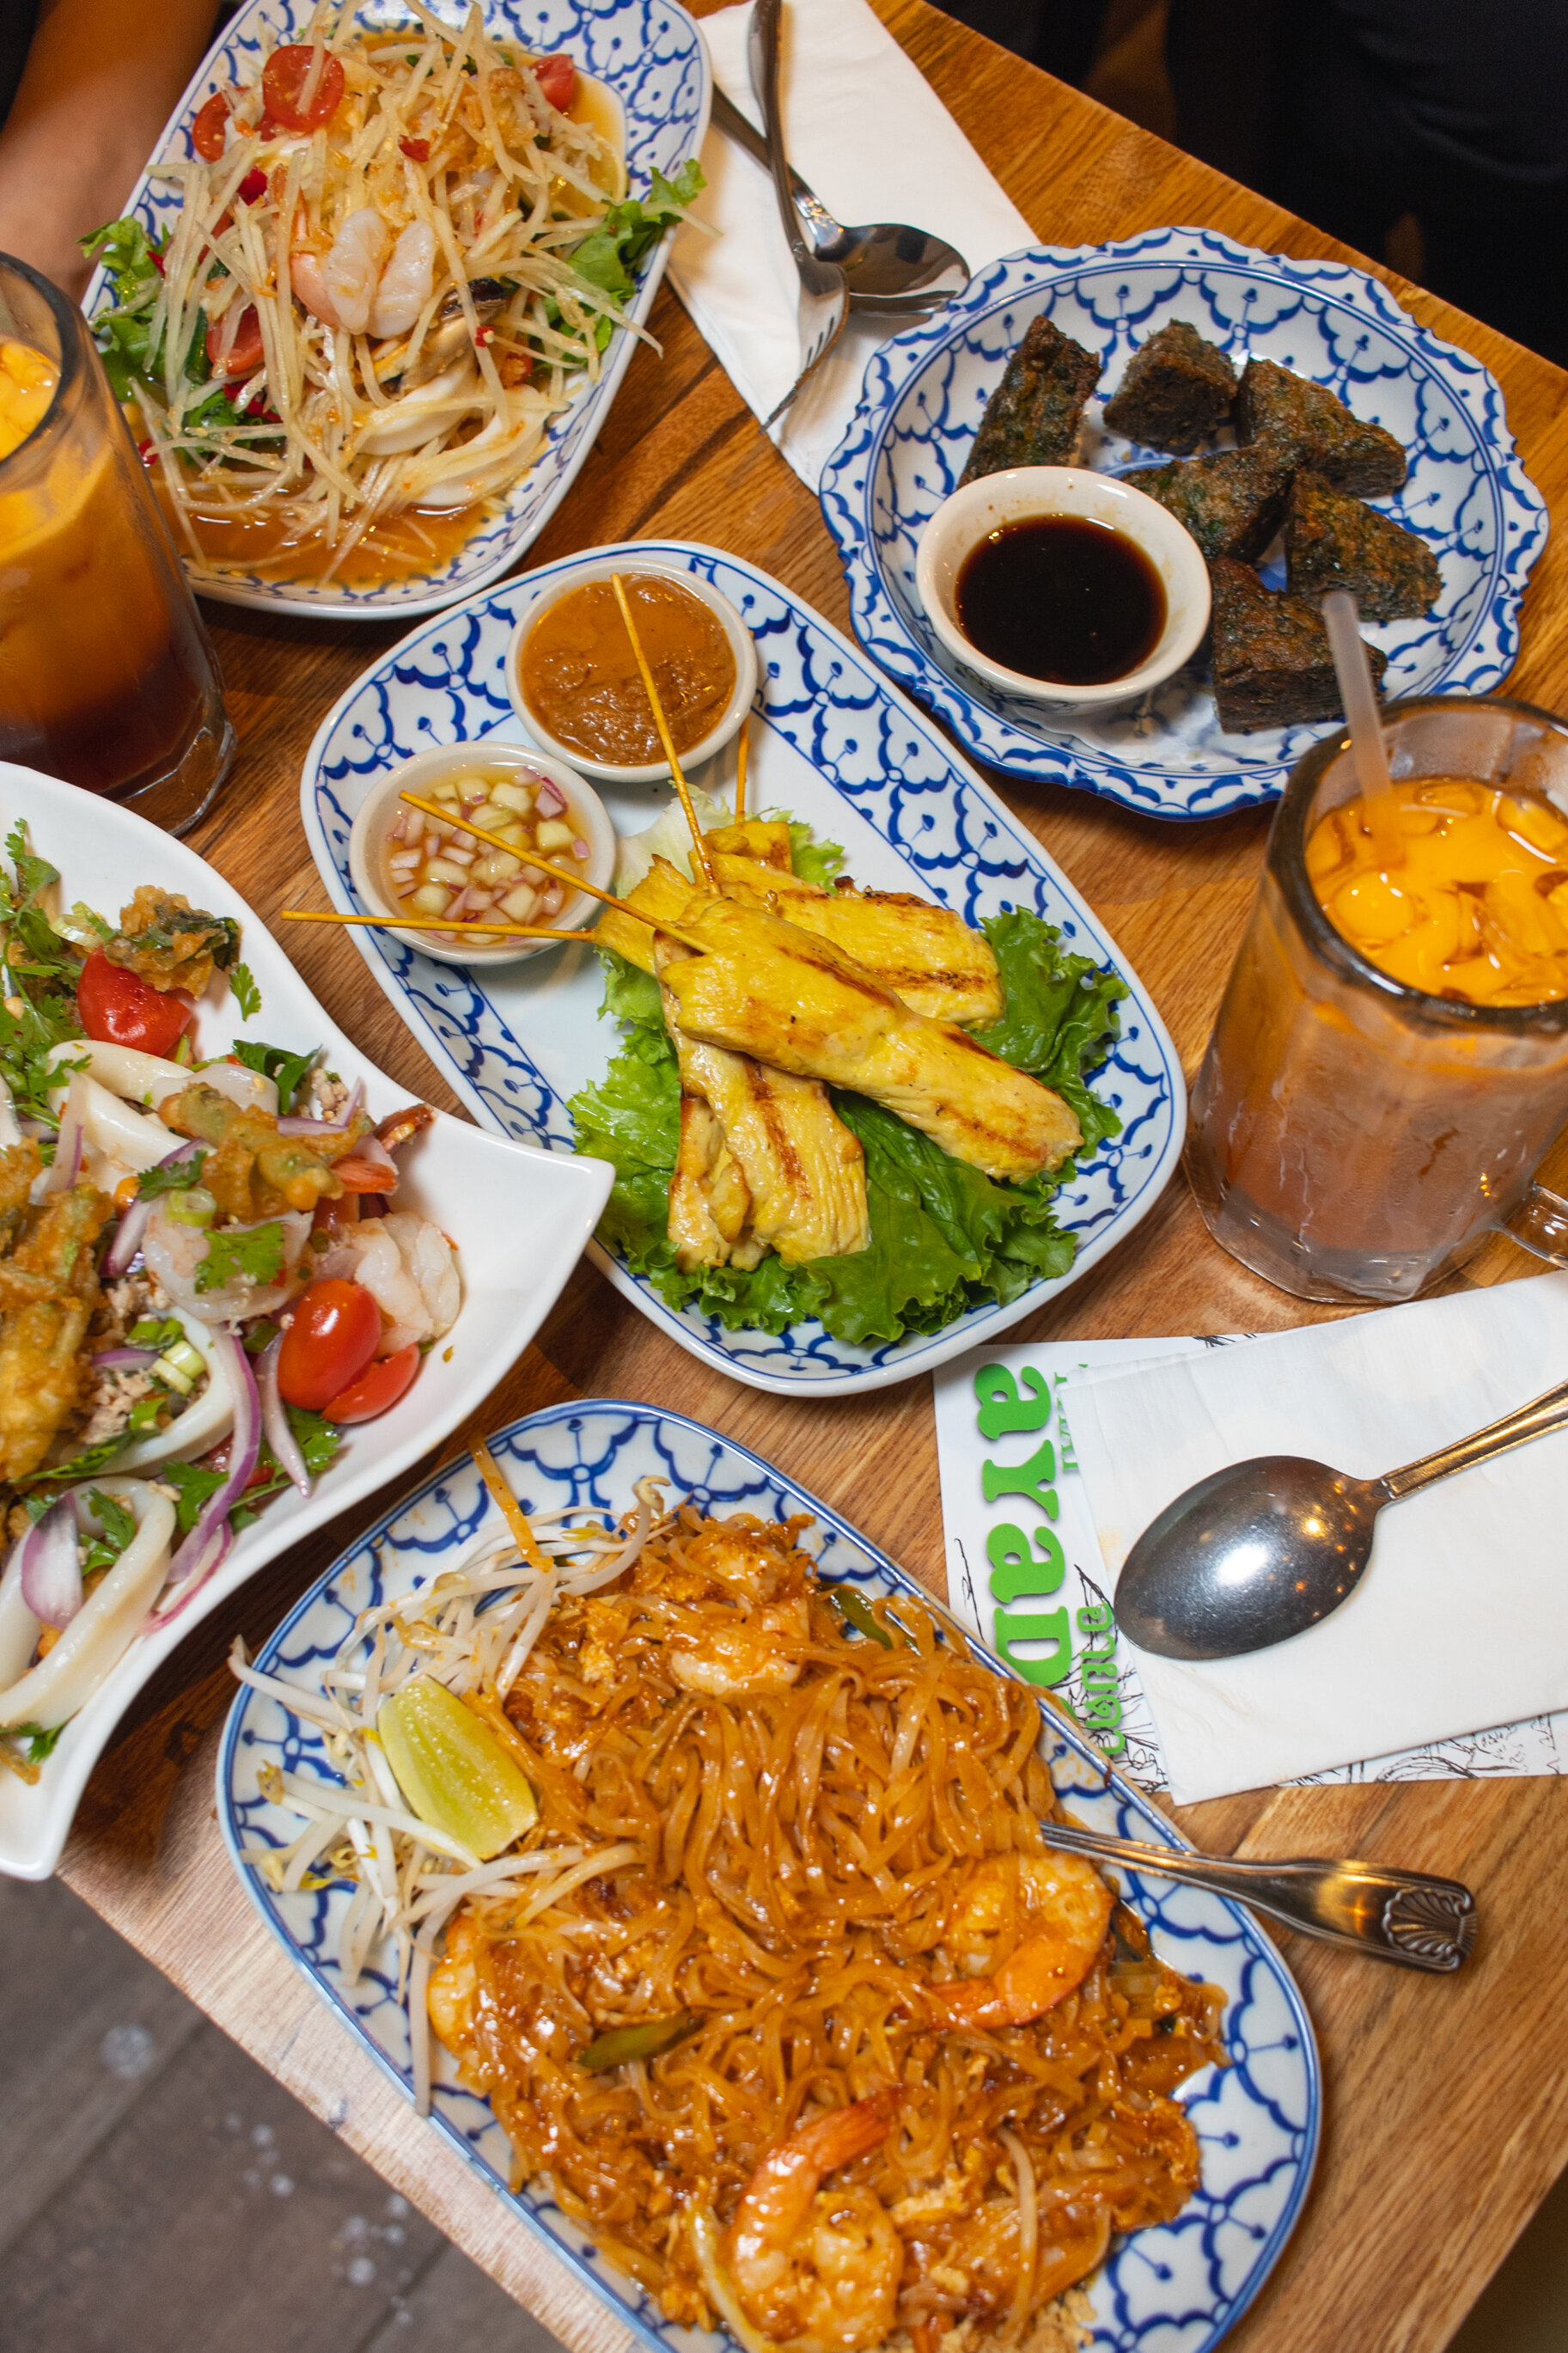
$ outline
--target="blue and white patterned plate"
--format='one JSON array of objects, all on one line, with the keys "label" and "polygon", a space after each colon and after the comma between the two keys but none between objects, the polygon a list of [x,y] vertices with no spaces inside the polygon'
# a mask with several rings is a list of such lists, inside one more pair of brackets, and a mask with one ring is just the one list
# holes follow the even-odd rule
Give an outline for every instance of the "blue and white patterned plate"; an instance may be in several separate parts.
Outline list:
[{"label": "blue and white patterned plate", "polygon": [[[1152,1206],[1180,1155],[1185,1097],[1178,1057],[1145,989],[1072,886],[924,716],[846,638],[773,578],[739,558],[685,542],[627,543],[626,558],[681,566],[715,584],[742,612],[757,640],[762,681],[752,719],[750,807],[783,807],[847,849],[847,871],[868,887],[920,892],[957,908],[969,922],[1022,904],[1060,927],[1071,947],[1117,967],[1132,992],[1121,1007],[1122,1038],[1093,1083],[1120,1111],[1123,1128],[1057,1195],[1059,1221],[1079,1237],[1079,1257],[1068,1276],[1036,1285],[1009,1307],[980,1306],[942,1332],[868,1350],[835,1341],[814,1322],[778,1335],[727,1331],[714,1319],[667,1307],[647,1278],[631,1274],[595,1243],[591,1253],[614,1283],[679,1345],[752,1387],[824,1397],[870,1388],[926,1370],[1008,1327],[1092,1267]],[[566,1099],[602,1073],[619,1043],[615,1025],[599,1018],[604,976],[593,950],[573,945],[512,966],[468,968],[436,963],[384,933],[358,930],[352,935],[389,998],[480,1122],[506,1134],[564,1152],[574,1148]],[[376,776],[422,749],[486,736],[526,742],[508,699],[502,657],[517,617],[580,566],[616,551],[595,550],[563,559],[416,630],[369,669],[324,720],[305,763],[300,797],[307,839],[330,895],[342,910],[356,909],[346,843],[353,815]],[[668,786],[599,788],[618,832],[640,831],[670,798]],[[733,797],[734,744],[691,777],[724,801]]]},{"label": "blue and white patterned plate", "polygon": [[[1313,2031],[1289,1972],[1271,1940],[1236,1905],[1197,1890],[1124,1873],[1125,1899],[1149,1926],[1162,1957],[1188,1976],[1217,1983],[1227,1995],[1223,2033],[1230,2065],[1198,2075],[1180,2092],[1202,2144],[1202,2184],[1176,2221],[1121,2241],[1092,2286],[1095,2353],[1209,2353],[1255,2297],[1294,2227],[1311,2177],[1321,2126],[1321,2080]],[[874,1593],[918,1594],[921,1588],[838,1514],[752,1452],[685,1417],[642,1404],[596,1400],[563,1403],[519,1421],[489,1442],[527,1509],[560,1506],[616,1514],[632,1507],[634,1481],[653,1473],[707,1514],[814,1514],[805,1542],[826,1576]],[[341,1886],[279,1897],[239,1857],[241,1848],[288,1842],[300,1822],[259,1794],[263,1767],[330,1775],[320,1730],[273,1698],[246,1687],[234,1701],[217,1767],[218,1812],[232,1860],[255,1904],[292,1959],[398,2084],[412,2091],[406,2018],[384,1967],[346,1989],[338,1965],[338,1939],[349,1893]],[[256,1662],[264,1672],[311,1692],[363,1609],[406,1590],[473,1537],[490,1505],[468,1456],[437,1472],[338,1560],[276,1631]],[[654,2300],[612,2266],[541,2188],[509,2190],[509,2143],[486,2102],[459,2088],[446,2053],[437,2052],[432,2122],[650,2353],[735,2353],[730,2340],[665,2322]],[[1042,1746],[1058,1792],[1086,1826],[1171,1847],[1182,1844],[1169,1821],[1106,1765],[1076,1725],[1047,1710]]]},{"label": "blue and white patterned plate", "polygon": [[[654,169],[668,174],[700,152],[709,118],[712,76],[698,26],[674,0],[485,0],[484,18],[489,33],[511,33],[534,54],[563,52],[615,94],[624,116],[629,194],[646,195]],[[199,583],[203,596],[262,610],[284,607],[338,617],[373,620],[437,611],[497,578],[532,543],[572,485],[596,438],[631,358],[637,337],[623,326],[606,349],[597,384],[584,386],[551,426],[545,448],[531,470],[509,494],[502,511],[437,572],[368,588],[272,581],[255,575]],[[178,217],[180,190],[154,177],[161,163],[192,157],[191,127],[200,105],[216,90],[232,86],[239,68],[261,48],[301,38],[313,13],[313,0],[247,0],[187,88],[126,208],[152,233]],[[669,240],[667,236],[647,259],[628,317],[645,322],[662,279]],[[408,23],[405,0],[363,0],[357,21],[369,27]],[[109,304],[111,294],[100,271],[89,285],[84,305],[90,316]],[[431,13],[449,24],[461,24],[468,0],[429,0]]]},{"label": "blue and white patterned plate", "polygon": [[[1104,430],[1100,414],[1131,353],[1170,320],[1186,320],[1237,361],[1265,357],[1331,387],[1357,416],[1390,429],[1409,451],[1409,479],[1397,498],[1374,503],[1428,542],[1442,568],[1443,589],[1433,617],[1367,629],[1388,652],[1387,695],[1487,692],[1502,683],[1517,655],[1519,603],[1547,533],[1546,508],[1518,461],[1499,384],[1478,361],[1431,335],[1374,280],[1339,265],[1267,255],[1207,230],[1166,227],[1119,244],[1075,248],[1033,248],[998,260],[931,322],[898,336],[870,359],[858,411],[821,480],[822,510],[846,563],[856,632],[875,659],[951,727],[967,750],[1012,776],[1088,789],[1144,814],[1171,818],[1208,818],[1277,797],[1290,765],[1321,730],[1312,726],[1237,736],[1219,730],[1205,669],[1188,668],[1140,703],[1078,723],[1044,724],[1038,708],[994,688],[956,663],[931,630],[915,588],[915,552],[926,520],[958,482],[984,406],[1028,323],[1040,312],[1102,360],[1101,389],[1087,409],[1083,462],[1114,474],[1163,457]],[[1283,586],[1282,563],[1263,565],[1268,586]]]}]

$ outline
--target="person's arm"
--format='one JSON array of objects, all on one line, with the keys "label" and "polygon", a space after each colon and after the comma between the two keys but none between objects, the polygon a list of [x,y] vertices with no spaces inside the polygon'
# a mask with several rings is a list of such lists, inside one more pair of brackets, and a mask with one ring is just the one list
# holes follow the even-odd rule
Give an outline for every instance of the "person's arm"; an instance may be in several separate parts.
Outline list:
[{"label": "person's arm", "polygon": [[76,298],[90,275],[78,240],[121,214],[163,126],[213,36],[216,0],[46,0],[13,106],[0,132],[0,250],[27,261]]}]

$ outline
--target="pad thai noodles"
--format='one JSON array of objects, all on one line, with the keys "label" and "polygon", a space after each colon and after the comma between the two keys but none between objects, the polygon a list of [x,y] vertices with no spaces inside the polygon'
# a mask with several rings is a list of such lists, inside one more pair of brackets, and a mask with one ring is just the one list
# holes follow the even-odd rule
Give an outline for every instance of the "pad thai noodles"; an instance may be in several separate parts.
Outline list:
[{"label": "pad thai noodles", "polygon": [[[1218,1990],[1185,1980],[1153,1957],[1144,1929],[1090,1864],[1047,1847],[1039,1825],[1055,1811],[1036,1694],[974,1661],[919,1602],[820,1582],[800,1540],[809,1522],[668,1514],[647,1481],[633,1521],[611,1531],[546,1514],[362,1619],[318,1694],[236,1668],[320,1726],[346,1782],[264,1772],[263,1790],[307,1819],[294,1843],[247,1853],[278,1889],[353,1881],[339,1952],[351,1980],[388,1931],[399,1944],[419,2099],[429,2100],[429,2025],[509,2131],[519,2180],[536,2179],[675,2322],[723,2327],[751,2352],[1076,2343],[1074,2304],[1116,2234],[1175,2216],[1199,2180],[1198,2142],[1174,2089],[1221,2052]],[[497,1763],[474,1804],[485,1746]]]},{"label": "pad thai noodles", "polygon": [[645,254],[701,183],[695,163],[627,203],[616,103],[563,56],[541,57],[486,33],[478,5],[454,27],[410,0],[408,24],[355,29],[353,7],[321,5],[301,41],[260,48],[195,115],[190,160],[158,165],[155,177],[178,185],[182,207],[167,242],[154,246],[134,218],[115,224],[87,242],[113,276],[116,301],[94,320],[112,382],[130,403],[177,535],[198,575],[254,568],[326,577],[378,557],[382,574],[427,567],[453,541],[438,516],[465,518],[463,534],[528,470],[575,383],[595,379]]}]

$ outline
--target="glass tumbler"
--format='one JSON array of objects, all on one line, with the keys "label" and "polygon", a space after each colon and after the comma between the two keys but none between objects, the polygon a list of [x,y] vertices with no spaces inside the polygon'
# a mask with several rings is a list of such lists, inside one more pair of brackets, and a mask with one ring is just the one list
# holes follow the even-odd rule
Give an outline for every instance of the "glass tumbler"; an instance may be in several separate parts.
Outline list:
[{"label": "glass tumbler", "polygon": [[[1358,791],[1346,735],[1318,743],[1292,770],[1270,835],[1259,892],[1192,1097],[1186,1163],[1199,1208],[1214,1238],[1237,1259],[1287,1292],[1315,1300],[1407,1301],[1438,1280],[1489,1232],[1503,1229],[1541,1258],[1568,1265],[1568,1204],[1533,1181],[1535,1169],[1568,1120],[1568,999],[1521,1008],[1481,1007],[1405,987],[1367,962],[1327,921],[1308,878],[1305,849],[1317,821]],[[1505,698],[1432,698],[1389,704],[1384,723],[1394,778],[1451,776],[1549,797],[1568,812],[1568,725],[1542,711]]]},{"label": "glass tumbler", "polygon": [[174,834],[186,831],[210,805],[232,763],[236,739],[224,707],[216,662],[169,534],[81,312],[50,282],[17,260],[0,256],[0,338],[33,346],[58,370],[58,385],[43,419],[0,465],[0,754],[125,803]]}]

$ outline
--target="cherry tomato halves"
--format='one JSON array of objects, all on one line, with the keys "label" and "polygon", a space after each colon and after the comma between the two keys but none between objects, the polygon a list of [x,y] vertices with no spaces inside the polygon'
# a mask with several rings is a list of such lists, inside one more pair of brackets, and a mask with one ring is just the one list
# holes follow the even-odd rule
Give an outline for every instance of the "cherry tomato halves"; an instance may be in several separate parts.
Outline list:
[{"label": "cherry tomato halves", "polygon": [[226,354],[223,349],[224,337],[229,322],[226,320],[214,321],[208,328],[205,340],[208,364],[219,375],[231,380],[250,376],[264,364],[264,346],[258,315],[255,305],[247,305],[241,313]]},{"label": "cherry tomato halves", "polygon": [[571,105],[575,95],[576,69],[573,58],[564,55],[559,55],[539,61],[533,69],[542,94],[550,105],[563,112]]},{"label": "cherry tomato halves", "polygon": [[231,102],[227,92],[220,90],[212,94],[198,111],[192,126],[192,142],[198,155],[207,162],[218,161],[225,152],[226,121],[231,111]]},{"label": "cherry tomato halves", "polygon": [[382,1339],[381,1312],[372,1293],[360,1283],[335,1279],[321,1279],[310,1284],[295,1303],[279,1353],[278,1377],[279,1394],[288,1404],[320,1411],[364,1372]]},{"label": "cherry tomato halves", "polygon": [[190,1023],[194,1008],[190,997],[183,991],[160,992],[132,971],[111,964],[100,947],[89,954],[79,977],[77,990],[79,1014],[88,1037],[97,1042],[116,1042],[167,1060]]},{"label": "cherry tomato halves", "polygon": [[327,1419],[340,1425],[367,1420],[388,1409],[408,1388],[417,1369],[421,1351],[416,1343],[390,1356],[375,1361],[321,1409]]},{"label": "cherry tomato halves", "polygon": [[276,124],[296,133],[316,129],[330,121],[342,97],[345,85],[344,68],[336,57],[327,54],[309,100],[304,94],[310,82],[315,53],[312,44],[281,46],[268,58],[262,76],[262,96],[267,116]]}]

